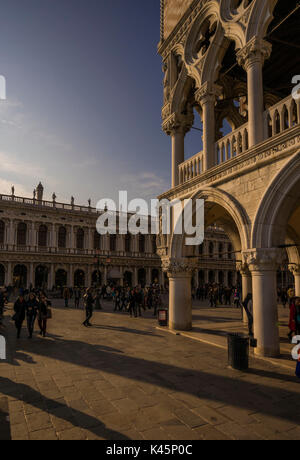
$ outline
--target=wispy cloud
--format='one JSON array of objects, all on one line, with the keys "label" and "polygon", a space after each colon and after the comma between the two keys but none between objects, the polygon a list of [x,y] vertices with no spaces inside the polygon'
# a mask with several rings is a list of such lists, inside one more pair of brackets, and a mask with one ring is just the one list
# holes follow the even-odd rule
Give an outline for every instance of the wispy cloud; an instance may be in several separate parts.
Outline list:
[{"label": "wispy cloud", "polygon": [[154,173],[142,172],[133,175],[130,174],[126,175],[122,175],[121,185],[123,186],[125,190],[128,190],[129,195],[138,198],[142,198],[148,201],[149,200],[154,199],[169,188],[169,184],[166,179]]}]

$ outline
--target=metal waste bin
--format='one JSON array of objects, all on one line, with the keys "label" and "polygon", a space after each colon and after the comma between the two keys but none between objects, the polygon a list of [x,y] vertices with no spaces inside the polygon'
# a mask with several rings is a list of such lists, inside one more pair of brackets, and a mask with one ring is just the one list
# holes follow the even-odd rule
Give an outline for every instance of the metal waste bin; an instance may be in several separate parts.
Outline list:
[{"label": "metal waste bin", "polygon": [[228,363],[231,368],[238,370],[248,370],[249,366],[249,337],[245,336],[246,335],[235,333],[231,333],[233,334],[228,334]]},{"label": "metal waste bin", "polygon": [[166,327],[168,326],[168,310],[166,309],[159,309],[158,312],[158,320],[159,326]]}]

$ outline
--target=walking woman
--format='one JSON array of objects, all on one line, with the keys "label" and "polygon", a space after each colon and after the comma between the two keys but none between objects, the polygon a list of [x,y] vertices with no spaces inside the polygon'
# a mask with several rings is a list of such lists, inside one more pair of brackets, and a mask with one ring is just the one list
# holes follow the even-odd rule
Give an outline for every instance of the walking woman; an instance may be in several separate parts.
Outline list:
[{"label": "walking woman", "polygon": [[28,300],[26,304],[26,308],[27,326],[29,335],[28,338],[31,339],[33,334],[35,320],[37,316],[39,306],[35,295],[33,292],[30,292]]},{"label": "walking woman", "polygon": [[41,330],[40,334],[44,337],[46,336],[47,328],[47,320],[48,320],[50,316],[48,312],[50,305],[51,307],[51,303],[46,297],[42,292],[38,306],[39,312],[39,322],[40,330]]},{"label": "walking woman", "polygon": [[25,319],[26,306],[26,302],[23,294],[20,294],[16,301],[14,305],[14,309],[15,315],[14,313],[13,320],[15,321],[15,325],[17,330],[17,337],[19,340],[21,333],[22,325]]}]

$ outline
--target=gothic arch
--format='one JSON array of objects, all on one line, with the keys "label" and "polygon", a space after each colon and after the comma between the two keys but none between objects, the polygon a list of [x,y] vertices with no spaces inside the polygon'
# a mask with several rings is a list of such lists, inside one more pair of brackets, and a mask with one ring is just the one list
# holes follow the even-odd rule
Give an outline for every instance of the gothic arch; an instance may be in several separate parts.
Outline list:
[{"label": "gothic arch", "polygon": [[[204,199],[206,205],[209,205],[209,209],[205,216],[205,226],[211,225],[217,221],[227,234],[231,240],[235,251],[240,252],[245,250],[249,247],[250,237],[250,222],[246,212],[236,199],[223,190],[211,188],[207,187],[197,191],[192,198],[193,201],[197,199]],[[185,235],[174,235],[173,233],[170,243],[170,256],[173,258],[182,258],[195,254],[187,253],[187,249],[184,244]],[[194,246],[192,250],[196,251]]]},{"label": "gothic arch", "polygon": [[[271,248],[277,245],[284,244],[287,236],[287,225],[298,205],[300,215],[299,199],[300,201],[300,152],[297,152],[287,163],[276,176],[268,188],[259,206],[254,222],[251,237],[251,244],[253,248]],[[299,222],[298,214],[294,220]],[[300,237],[300,233],[297,232],[298,237]]]}]

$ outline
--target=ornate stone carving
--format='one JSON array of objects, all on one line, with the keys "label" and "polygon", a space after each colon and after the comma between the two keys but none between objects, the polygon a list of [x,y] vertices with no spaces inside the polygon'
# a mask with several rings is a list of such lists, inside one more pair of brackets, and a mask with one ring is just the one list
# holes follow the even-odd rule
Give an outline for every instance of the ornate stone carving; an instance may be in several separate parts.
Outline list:
[{"label": "ornate stone carving", "polygon": [[169,258],[163,258],[162,261],[162,265],[163,271],[167,273],[169,277],[184,276],[192,276],[194,270],[196,269],[197,265],[197,259],[189,259],[185,258],[181,259]]},{"label": "ornate stone carving", "polygon": [[294,276],[300,276],[300,265],[290,264],[288,267],[290,272],[293,273]]},{"label": "ornate stone carving", "polygon": [[253,37],[245,47],[241,49],[237,52],[237,61],[239,65],[247,70],[248,65],[250,64],[253,59],[260,60],[263,64],[266,59],[270,57],[272,50],[272,45],[268,42],[262,39],[257,37]]},{"label": "ornate stone carving", "polygon": [[249,266],[245,263],[241,262],[237,262],[236,265],[236,270],[242,275],[250,275],[250,273]]},{"label": "ornate stone carving", "polygon": [[222,93],[222,87],[218,85],[214,84],[210,82],[205,82],[195,93],[195,97],[196,101],[202,104],[208,99],[216,98],[216,97],[221,95]]},{"label": "ornate stone carving", "polygon": [[190,114],[184,115],[180,115],[176,113],[171,114],[163,123],[162,126],[163,131],[168,135],[171,135],[178,130],[183,130],[184,133],[186,133],[190,130],[193,125],[194,120],[194,116],[192,112]]},{"label": "ornate stone carving", "polygon": [[284,255],[282,249],[272,248],[267,248],[265,249],[251,249],[242,253],[244,261],[249,267],[250,271],[276,271],[284,259]]}]

